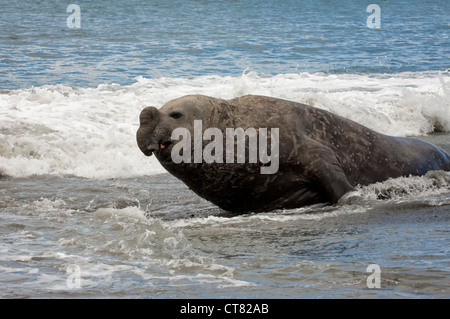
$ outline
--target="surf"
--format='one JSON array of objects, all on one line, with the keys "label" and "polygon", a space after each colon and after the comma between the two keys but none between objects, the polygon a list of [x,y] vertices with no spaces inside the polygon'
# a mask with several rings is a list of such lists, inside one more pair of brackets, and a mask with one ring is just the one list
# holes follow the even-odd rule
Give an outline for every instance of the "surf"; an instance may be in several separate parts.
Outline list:
[{"label": "surf", "polygon": [[450,72],[414,72],[385,75],[307,73],[268,75],[245,71],[241,76],[201,76],[189,78],[147,78],[139,76],[132,85],[104,84],[90,88],[85,88],[62,85],[47,85],[25,89],[0,91],[0,174],[16,177],[48,174],[57,176],[68,175],[89,178],[113,178],[158,174],[165,171],[155,159],[142,157],[135,141],[135,133],[139,125],[139,113],[146,106],[160,107],[169,100],[188,94],[201,94],[225,99],[229,99],[248,94],[264,95],[286,99],[314,106],[345,117],[382,133],[399,136],[423,136],[435,132],[450,133]]}]

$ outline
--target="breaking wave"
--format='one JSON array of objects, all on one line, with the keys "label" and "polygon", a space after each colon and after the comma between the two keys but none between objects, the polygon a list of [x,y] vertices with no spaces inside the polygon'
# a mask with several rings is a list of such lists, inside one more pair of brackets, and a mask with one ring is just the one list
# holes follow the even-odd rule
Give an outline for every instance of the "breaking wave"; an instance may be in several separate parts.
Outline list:
[{"label": "breaking wave", "polygon": [[224,76],[203,76],[191,78],[163,78],[153,79],[138,77],[133,85],[125,86],[113,84],[99,86],[95,88],[80,88],[62,85],[48,85],[26,89],[4,91],[0,92],[0,174],[18,177],[49,174],[54,175],[71,175],[89,178],[105,178],[139,176],[165,172],[154,158],[143,157],[136,144],[135,138],[140,110],[149,105],[159,107],[169,100],[188,94],[201,94],[228,99],[248,94],[266,95],[300,102],[324,109],[355,121],[383,133],[402,136],[422,135],[436,131],[450,132],[450,72],[423,72],[382,75],[304,73],[267,76],[252,72],[244,73],[240,77]]}]

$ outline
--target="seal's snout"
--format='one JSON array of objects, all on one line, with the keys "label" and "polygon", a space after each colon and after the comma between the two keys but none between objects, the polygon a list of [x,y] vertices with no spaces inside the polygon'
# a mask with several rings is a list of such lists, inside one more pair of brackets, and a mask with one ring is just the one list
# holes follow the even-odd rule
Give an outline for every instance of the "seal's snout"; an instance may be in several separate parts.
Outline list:
[{"label": "seal's snout", "polygon": [[155,152],[159,150],[159,146],[158,144],[150,143],[143,152],[146,156],[150,156]]},{"label": "seal's snout", "polygon": [[146,107],[141,111],[140,116],[140,126],[138,130],[136,135],[137,143],[140,149],[145,155],[150,156],[156,151],[159,150],[159,143],[150,143],[152,134],[156,127],[159,122],[160,118],[159,110],[154,107]]}]

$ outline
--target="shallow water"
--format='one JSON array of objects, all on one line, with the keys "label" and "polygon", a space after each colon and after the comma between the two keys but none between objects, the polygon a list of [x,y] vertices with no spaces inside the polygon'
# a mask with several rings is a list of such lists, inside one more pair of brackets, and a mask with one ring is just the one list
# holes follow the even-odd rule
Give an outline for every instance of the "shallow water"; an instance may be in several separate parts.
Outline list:
[{"label": "shallow water", "polygon": [[[288,298],[448,298],[450,285],[449,272],[450,173],[434,172],[422,177],[400,178],[360,188],[344,197],[337,206],[317,205],[297,209],[235,216],[223,211],[192,193],[187,187],[168,174],[161,174],[137,178],[89,179],[72,176],[39,176],[24,178],[3,177],[0,181],[0,257],[1,298],[75,297],[152,298]],[[371,289],[366,285],[371,272],[366,271],[369,264],[377,264],[381,270],[381,287]],[[75,285],[74,269],[78,271],[79,285]]]},{"label": "shallow water", "polygon": [[[166,173],[154,158],[147,158],[138,150],[135,138],[140,110],[149,105],[159,107],[170,100],[190,93],[229,99],[251,93],[297,101],[333,112],[385,134],[420,137],[450,151],[450,58],[448,13],[450,9],[448,0],[380,2],[382,27],[373,30],[366,25],[369,1],[137,1],[79,1],[82,27],[72,29],[67,26],[68,3],[49,1],[0,1],[0,253],[0,298],[90,297],[135,298],[359,298],[449,298],[449,263],[450,173],[436,172],[423,177],[400,178],[356,189],[335,206],[315,205],[299,209],[233,216],[193,194],[187,187]],[[369,288],[373,274],[366,267],[378,264],[381,288]]]}]

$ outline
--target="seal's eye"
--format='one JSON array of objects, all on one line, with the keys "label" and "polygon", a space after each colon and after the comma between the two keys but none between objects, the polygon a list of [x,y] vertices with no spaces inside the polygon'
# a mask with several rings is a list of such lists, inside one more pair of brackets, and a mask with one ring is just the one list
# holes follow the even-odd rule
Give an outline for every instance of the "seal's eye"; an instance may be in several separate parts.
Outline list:
[{"label": "seal's eye", "polygon": [[170,117],[175,118],[173,119],[177,119],[181,117],[182,117],[182,113],[178,112],[172,112],[171,114],[170,112]]}]

